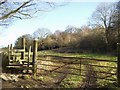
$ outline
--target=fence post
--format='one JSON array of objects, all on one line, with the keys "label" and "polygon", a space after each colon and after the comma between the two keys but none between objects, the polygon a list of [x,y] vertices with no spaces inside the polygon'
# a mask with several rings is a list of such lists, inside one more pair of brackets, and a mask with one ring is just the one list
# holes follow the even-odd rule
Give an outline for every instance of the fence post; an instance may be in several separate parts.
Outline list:
[{"label": "fence post", "polygon": [[10,57],[11,55],[10,60],[11,58],[14,62],[15,60],[13,49],[13,45],[11,43],[10,48]]},{"label": "fence post", "polygon": [[80,60],[80,75],[82,75],[82,74],[81,70],[82,72],[81,68],[82,70],[81,65],[81,58]]},{"label": "fence post", "polygon": [[37,41],[36,38],[33,42],[33,62],[32,60],[33,66],[33,74],[35,79],[36,79],[37,71],[37,62],[36,64],[37,56]]},{"label": "fence post", "polygon": [[117,79],[118,87],[120,87],[120,43],[117,43]]},{"label": "fence post", "polygon": [[8,58],[10,64],[10,45],[8,45]]},{"label": "fence post", "polygon": [[13,47],[12,43],[10,47],[11,55],[13,55]]},{"label": "fence post", "polygon": [[[30,60],[31,50],[31,46],[29,47],[28,56],[27,66],[29,69]],[[28,74],[28,69],[27,72]]]},{"label": "fence post", "polygon": [[23,36],[21,43],[21,49],[24,49],[24,52],[21,52],[21,59],[25,59],[25,38]]}]

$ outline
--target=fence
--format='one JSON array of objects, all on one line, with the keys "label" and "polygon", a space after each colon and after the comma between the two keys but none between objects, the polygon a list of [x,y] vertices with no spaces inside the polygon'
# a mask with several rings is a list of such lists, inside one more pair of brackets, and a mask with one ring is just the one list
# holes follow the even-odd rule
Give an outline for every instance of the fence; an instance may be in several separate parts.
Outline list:
[{"label": "fence", "polygon": [[[31,46],[30,48],[27,57],[28,57],[26,60],[25,55],[25,40],[26,39],[22,38],[22,45],[21,49],[13,49],[12,45],[10,46],[8,46],[8,56],[10,63],[11,63],[11,59],[13,63],[14,60],[17,60],[17,55],[13,54],[16,52],[20,52],[21,54],[21,58],[19,58],[19,62],[23,62],[20,64],[21,63],[17,64],[9,64],[9,66],[6,66],[9,68],[17,66],[18,68],[18,66],[22,67],[22,69],[32,70],[34,75],[36,76],[36,74],[46,75],[52,72],[67,74],[75,75],[84,77],[90,80],[86,80],[86,82],[88,81],[92,81],[90,79],[96,80],[98,79],[102,79],[112,81],[117,81],[119,87],[120,85],[120,44],[116,44],[118,45],[118,59],[116,60],[109,60],[93,59],[87,58],[69,57],[65,57],[57,56],[47,55],[41,56],[43,55],[37,55],[37,42],[38,41],[34,40],[34,45],[32,59],[31,58]],[[63,78],[60,79],[61,82],[61,79],[65,79]],[[91,82],[87,82],[89,83]]]},{"label": "fence", "polygon": [[[38,69],[37,67],[38,71],[40,68],[40,72],[37,72],[42,75],[44,74],[45,75],[49,74],[48,75],[53,72],[58,73],[74,75],[78,76],[82,76],[84,78],[95,80],[95,79],[99,79],[103,80],[101,79],[112,81],[116,81],[117,79],[117,61],[109,60],[94,59],[86,58],[70,57],[55,56],[49,55],[45,55],[43,56],[39,55],[37,60],[38,62]],[[87,81],[92,81],[90,80],[86,80],[85,82],[91,83]],[[42,72],[42,69],[44,73],[40,73]]]}]

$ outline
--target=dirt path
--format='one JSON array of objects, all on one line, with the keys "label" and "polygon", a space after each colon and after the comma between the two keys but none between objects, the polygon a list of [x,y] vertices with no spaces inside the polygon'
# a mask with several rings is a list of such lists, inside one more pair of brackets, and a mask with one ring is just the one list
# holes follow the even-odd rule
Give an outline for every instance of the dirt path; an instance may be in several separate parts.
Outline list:
[{"label": "dirt path", "polygon": [[2,88],[41,88],[46,87],[41,81],[33,79],[31,76],[32,75],[23,75],[19,74],[21,75],[17,74],[11,74],[5,73],[1,75],[2,77]]},{"label": "dirt path", "polygon": [[[69,71],[63,67],[64,68],[60,68],[60,71],[65,73],[61,73],[55,76],[51,77],[50,74],[54,73],[55,71],[52,72],[47,74],[47,75],[44,76],[50,77],[52,78],[51,80],[46,78],[44,79],[46,80],[42,80],[36,79],[38,80],[33,79],[33,76],[31,75],[17,74],[3,73],[2,74],[2,79],[3,77],[2,84],[2,88],[51,88],[56,87],[56,89],[58,85],[67,77],[67,73],[69,73]],[[38,78],[42,76],[40,75],[37,76]]]}]

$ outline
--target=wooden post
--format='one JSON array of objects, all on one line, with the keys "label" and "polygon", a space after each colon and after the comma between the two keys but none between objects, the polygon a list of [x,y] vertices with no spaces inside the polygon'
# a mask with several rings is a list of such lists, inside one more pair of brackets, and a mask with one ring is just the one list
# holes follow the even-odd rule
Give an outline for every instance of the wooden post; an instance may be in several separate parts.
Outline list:
[{"label": "wooden post", "polygon": [[25,59],[25,38],[22,38],[21,45],[21,49],[24,49],[24,52],[21,52],[21,59]]},{"label": "wooden post", "polygon": [[80,76],[81,74],[81,70],[82,72],[81,68],[82,70],[81,65],[81,58],[80,61]]},{"label": "wooden post", "polygon": [[[118,37],[117,50],[118,55],[117,53],[118,56],[117,63],[117,75],[118,87],[120,87],[120,28],[118,27],[117,27],[118,31]],[[118,26],[120,26],[120,0],[117,4],[118,14],[117,26]]]},{"label": "wooden post", "polygon": [[10,47],[11,55],[13,55],[13,47],[12,43]]},{"label": "wooden post", "polygon": [[10,45],[8,45],[8,58],[10,64]]},{"label": "wooden post", "polygon": [[[28,56],[27,66],[29,69],[30,60],[31,50],[31,46],[29,47]],[[28,74],[28,69],[27,72]]]},{"label": "wooden post", "polygon": [[13,45],[11,43],[10,48],[10,60],[11,58],[14,62],[15,60],[15,58],[13,50]]},{"label": "wooden post", "polygon": [[118,87],[120,87],[120,43],[117,43],[117,77]]},{"label": "wooden post", "polygon": [[34,40],[33,45],[33,62],[32,60],[33,66],[33,74],[36,80],[37,70],[37,66],[36,62],[37,58],[37,40]]}]

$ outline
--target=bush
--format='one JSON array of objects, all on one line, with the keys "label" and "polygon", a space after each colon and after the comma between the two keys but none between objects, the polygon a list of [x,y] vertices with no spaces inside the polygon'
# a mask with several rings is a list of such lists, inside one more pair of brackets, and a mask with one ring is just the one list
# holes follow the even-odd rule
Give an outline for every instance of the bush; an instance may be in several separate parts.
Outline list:
[{"label": "bush", "polygon": [[[89,50],[93,52],[101,52],[105,51],[106,46],[105,39],[105,34],[103,30],[87,30],[89,31],[84,31],[84,34],[83,32],[80,34],[81,36],[77,42],[78,46],[78,48],[82,49],[83,50]],[[84,35],[81,35],[82,34]]]}]

